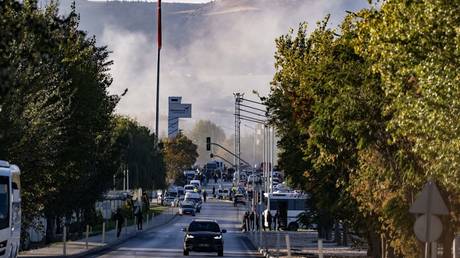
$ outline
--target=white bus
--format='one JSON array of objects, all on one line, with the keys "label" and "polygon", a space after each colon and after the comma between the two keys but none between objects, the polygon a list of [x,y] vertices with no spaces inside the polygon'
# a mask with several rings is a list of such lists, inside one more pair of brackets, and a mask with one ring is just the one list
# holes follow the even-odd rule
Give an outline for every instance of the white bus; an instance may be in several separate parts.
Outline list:
[{"label": "white bus", "polygon": [[19,251],[21,224],[21,209],[20,186],[20,171],[18,167],[14,165],[10,165],[8,162],[0,160],[0,257],[17,257]]},{"label": "white bus", "polygon": [[264,194],[266,204],[269,198],[270,200],[270,211],[272,216],[276,216],[275,215],[278,210],[279,218],[279,223],[281,228],[285,228],[289,230],[296,231],[300,226],[297,221],[297,217],[300,213],[305,212],[307,208],[306,205],[309,196],[306,194],[294,192],[283,192],[275,193],[277,192],[269,194],[267,193]]}]

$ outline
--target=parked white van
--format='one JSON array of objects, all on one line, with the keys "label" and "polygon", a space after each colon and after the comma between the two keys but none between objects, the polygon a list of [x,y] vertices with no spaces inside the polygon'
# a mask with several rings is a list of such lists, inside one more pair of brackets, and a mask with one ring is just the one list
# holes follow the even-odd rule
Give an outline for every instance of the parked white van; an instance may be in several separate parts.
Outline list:
[{"label": "parked white van", "polygon": [[198,190],[198,192],[201,192],[201,184],[200,180],[191,180],[190,183],[190,185],[194,185]]}]

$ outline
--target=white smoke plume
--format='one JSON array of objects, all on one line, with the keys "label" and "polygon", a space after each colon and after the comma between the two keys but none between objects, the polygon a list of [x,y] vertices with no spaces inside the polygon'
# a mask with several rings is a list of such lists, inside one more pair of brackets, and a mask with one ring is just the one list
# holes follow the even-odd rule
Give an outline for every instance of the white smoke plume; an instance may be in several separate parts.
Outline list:
[{"label": "white smoke plume", "polygon": [[[290,28],[297,29],[300,22],[306,21],[311,29],[316,26],[316,22],[331,14],[331,26],[336,26],[344,16],[346,10],[354,11],[368,6],[367,1],[347,0],[219,0],[206,4],[178,4],[180,8],[173,7],[173,4],[165,4],[163,10],[163,48],[161,53],[160,124],[160,133],[166,136],[167,124],[167,96],[183,96],[183,103],[193,103],[193,119],[181,119],[181,128],[188,129],[193,126],[193,122],[200,119],[210,120],[219,125],[230,135],[233,129],[234,92],[244,92],[246,97],[256,99],[251,92],[255,90],[266,96],[269,91],[269,83],[274,75],[273,58],[275,47],[275,38],[287,33]],[[104,2],[95,4],[80,0],[77,4],[77,11],[81,12],[81,27],[90,34],[96,34],[98,44],[107,45],[113,52],[111,58],[115,61],[111,72],[115,80],[110,92],[120,94],[125,88],[129,89],[127,96],[123,97],[117,108],[117,112],[135,117],[139,121],[150,128],[154,128],[154,119],[156,83],[156,3],[122,3]],[[138,24],[142,24],[142,29],[137,28]]]}]

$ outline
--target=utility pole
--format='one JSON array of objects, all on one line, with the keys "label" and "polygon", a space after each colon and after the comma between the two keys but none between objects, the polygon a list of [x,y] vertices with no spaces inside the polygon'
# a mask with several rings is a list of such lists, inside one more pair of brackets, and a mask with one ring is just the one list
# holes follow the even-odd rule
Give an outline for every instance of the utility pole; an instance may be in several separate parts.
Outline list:
[{"label": "utility pole", "polygon": [[244,94],[242,93],[234,93],[235,99],[235,138],[234,151],[237,156],[234,160],[236,165],[237,181],[237,186],[239,186],[240,180],[241,167],[241,163],[240,158],[241,158],[240,137],[240,129],[241,124],[240,115],[240,107]]}]

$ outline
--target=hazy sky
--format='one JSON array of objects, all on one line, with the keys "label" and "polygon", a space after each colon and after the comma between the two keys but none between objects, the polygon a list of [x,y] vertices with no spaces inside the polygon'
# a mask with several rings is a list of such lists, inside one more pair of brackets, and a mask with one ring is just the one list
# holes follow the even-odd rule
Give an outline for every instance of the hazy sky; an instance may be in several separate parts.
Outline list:
[{"label": "hazy sky", "polygon": [[[204,3],[211,2],[211,0],[162,0],[162,2],[180,3]],[[108,1],[106,0],[89,0],[92,1]],[[127,1],[139,1],[137,0],[124,0]],[[151,2],[157,2],[156,0],[148,1]]]},{"label": "hazy sky", "polygon": [[[197,120],[203,119],[210,120],[222,127],[228,135],[233,133],[234,115],[234,92],[246,93],[246,97],[254,99],[253,89],[264,95],[268,95],[274,70],[275,39],[281,35],[288,33],[290,28],[297,28],[300,22],[307,21],[310,29],[315,27],[317,21],[323,19],[327,14],[331,14],[331,27],[339,24],[348,10],[354,11],[368,6],[367,0],[279,0],[279,6],[273,6],[266,8],[261,6],[262,11],[255,11],[249,4],[254,2],[243,0],[219,0],[225,3],[221,9],[206,8],[202,8],[197,13],[188,15],[183,13],[170,14],[171,20],[164,22],[164,33],[162,55],[160,102],[160,133],[165,135],[167,126],[167,96],[182,96],[183,103],[192,103],[192,119],[182,119],[180,127],[186,130],[191,128]],[[98,14],[100,9],[81,14],[81,27],[91,33],[95,33],[99,44],[106,45],[112,52],[111,59],[115,60],[111,70],[114,80],[110,93],[121,94],[127,87],[130,91],[120,101],[116,111],[135,118],[142,124],[154,129],[154,108],[156,76],[156,45],[152,35],[126,26],[122,28],[114,21],[119,18],[120,13],[114,13],[110,19],[102,20]],[[135,21],[142,19],[149,26],[145,31],[152,32],[156,31],[154,16],[143,17],[142,10],[131,10],[132,13],[122,14],[130,18],[122,21],[127,22],[133,21],[132,26],[137,26]],[[162,0],[166,2],[210,2],[202,0]],[[253,131],[243,125],[242,130],[249,134]],[[173,24],[176,20],[187,19],[185,23]],[[287,9],[285,5],[296,5]],[[96,29],[102,26],[102,31]],[[264,0],[257,1],[264,4]]]}]

